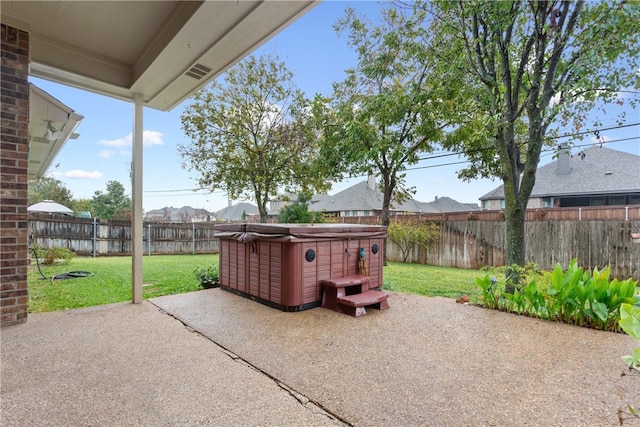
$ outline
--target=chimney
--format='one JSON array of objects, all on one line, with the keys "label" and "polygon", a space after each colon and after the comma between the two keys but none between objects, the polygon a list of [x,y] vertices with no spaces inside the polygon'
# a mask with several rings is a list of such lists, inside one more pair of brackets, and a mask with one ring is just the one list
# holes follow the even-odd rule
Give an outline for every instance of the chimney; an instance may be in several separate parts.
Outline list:
[{"label": "chimney", "polygon": [[370,190],[374,191],[376,188],[376,183],[375,176],[371,174],[369,175],[368,176],[367,185]]},{"label": "chimney", "polygon": [[567,143],[563,143],[558,146],[557,172],[558,175],[564,175],[569,174],[571,170],[570,161],[571,155],[571,151]]}]

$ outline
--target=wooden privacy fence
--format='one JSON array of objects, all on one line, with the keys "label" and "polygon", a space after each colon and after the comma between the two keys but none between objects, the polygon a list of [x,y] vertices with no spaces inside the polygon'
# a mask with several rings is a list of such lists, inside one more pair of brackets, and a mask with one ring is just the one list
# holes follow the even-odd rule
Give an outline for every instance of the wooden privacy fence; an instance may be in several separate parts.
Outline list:
[{"label": "wooden privacy fence", "polygon": [[[632,243],[631,233],[640,233],[640,206],[537,209],[527,211],[526,234],[526,260],[537,264],[543,269],[550,270],[558,263],[566,268],[573,257],[577,257],[581,266],[588,268],[611,266],[613,277],[624,279],[631,277],[640,281],[640,243]],[[440,239],[427,250],[415,247],[409,258],[410,262],[441,266],[480,268],[484,266],[501,266],[505,264],[505,226],[501,211],[472,211],[474,212],[394,216],[391,221],[403,221],[419,219],[437,223],[440,228]],[[62,246],[84,256],[125,255],[131,254],[131,230],[129,222],[123,222],[29,214],[29,233],[32,243],[43,247]],[[219,243],[213,236],[214,223],[164,223],[144,222],[145,254],[198,254],[219,252]],[[362,217],[339,217],[335,221],[346,223],[379,224],[381,219],[376,216]],[[389,260],[402,260],[402,255],[392,242],[387,241],[387,255]]]},{"label": "wooden privacy fence", "polygon": [[[611,266],[612,277],[623,279],[631,277],[640,281],[640,243],[634,243],[630,234],[640,232],[640,221],[530,221],[525,223],[526,241],[526,261],[538,264],[543,270],[552,270],[557,263],[566,268],[572,258],[578,258],[579,265],[590,269]],[[441,266],[478,269],[484,266],[505,266],[505,223],[501,221],[451,221],[434,221],[440,228],[439,240],[427,249],[414,247],[408,262]],[[387,245],[387,254],[388,260],[402,261],[402,255],[398,247],[388,240]]]},{"label": "wooden privacy fence", "polygon": [[[79,255],[88,256],[104,256],[131,255],[131,226],[129,221],[108,221],[93,219],[30,214],[28,221],[30,244],[46,248],[56,246],[66,247]],[[145,222],[143,236],[145,255],[160,254],[202,254],[218,252],[219,244],[218,240],[213,238],[213,223],[163,223]]]},{"label": "wooden privacy fence", "polygon": [[[525,216],[525,221],[610,221],[614,220],[627,221],[640,221],[640,205],[629,205],[627,206],[600,206],[580,207],[527,209]],[[429,221],[504,221],[504,211],[500,210],[475,210],[477,211],[458,212],[424,213],[392,216],[391,220],[403,221],[417,218]],[[379,216],[348,216],[333,218],[336,222],[347,223],[378,224],[380,220]]]}]

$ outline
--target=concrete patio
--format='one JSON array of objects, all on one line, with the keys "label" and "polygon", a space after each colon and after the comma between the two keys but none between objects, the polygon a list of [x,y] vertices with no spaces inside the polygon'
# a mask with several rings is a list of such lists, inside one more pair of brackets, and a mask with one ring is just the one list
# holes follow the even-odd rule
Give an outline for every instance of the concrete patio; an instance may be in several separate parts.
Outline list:
[{"label": "concrete patio", "polygon": [[152,299],[139,305],[126,303],[30,316],[27,323],[2,328],[1,423],[6,426],[39,425],[473,425],[618,425],[617,410],[628,402],[638,406],[640,377],[619,376],[626,369],[619,356],[630,354],[636,343],[626,335],[596,331],[466,306],[444,298],[432,298],[392,293],[389,311],[368,310],[368,314],[358,319],[320,308],[288,314],[218,289]]}]

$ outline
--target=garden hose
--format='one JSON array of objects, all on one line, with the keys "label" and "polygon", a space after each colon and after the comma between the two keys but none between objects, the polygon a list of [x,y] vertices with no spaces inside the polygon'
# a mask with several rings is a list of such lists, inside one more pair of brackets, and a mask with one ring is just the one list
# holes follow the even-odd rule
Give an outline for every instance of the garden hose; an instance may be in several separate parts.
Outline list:
[{"label": "garden hose", "polygon": [[39,272],[43,279],[47,279],[47,278],[43,273],[40,266],[38,256],[36,250],[32,246],[31,250],[33,253],[36,260],[37,267]]},{"label": "garden hose", "polygon": [[[50,280],[52,284],[55,279],[61,280],[74,278],[87,277],[93,275],[93,273],[88,271],[71,271],[67,272],[61,273],[51,276]],[[48,279],[43,273],[40,266],[37,251],[32,246],[31,250],[36,260],[37,267],[42,279]]]}]

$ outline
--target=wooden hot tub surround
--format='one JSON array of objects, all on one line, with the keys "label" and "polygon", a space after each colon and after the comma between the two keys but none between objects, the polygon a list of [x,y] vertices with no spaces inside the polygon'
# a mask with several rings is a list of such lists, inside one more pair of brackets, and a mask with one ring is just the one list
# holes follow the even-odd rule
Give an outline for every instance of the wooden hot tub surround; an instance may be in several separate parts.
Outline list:
[{"label": "wooden hot tub surround", "polygon": [[[330,224],[223,224],[215,226],[215,236],[220,239],[220,283],[222,288],[285,311],[296,311],[321,306],[323,297],[323,280],[330,281],[338,278],[359,275],[364,266],[367,279],[367,291],[379,288],[383,283],[382,258],[386,227],[371,225]],[[385,299],[380,308],[387,304]]]}]

